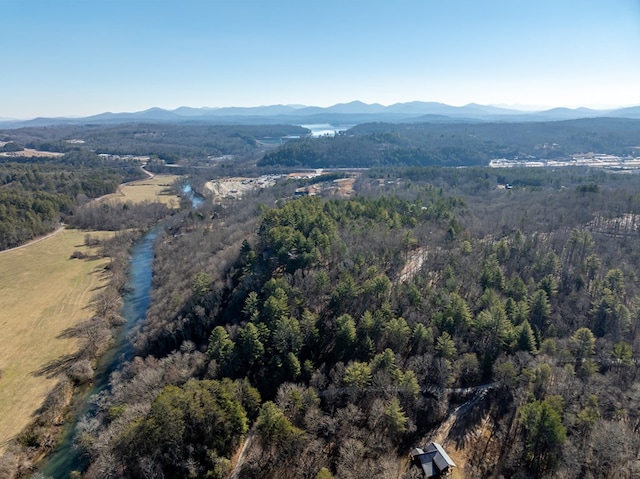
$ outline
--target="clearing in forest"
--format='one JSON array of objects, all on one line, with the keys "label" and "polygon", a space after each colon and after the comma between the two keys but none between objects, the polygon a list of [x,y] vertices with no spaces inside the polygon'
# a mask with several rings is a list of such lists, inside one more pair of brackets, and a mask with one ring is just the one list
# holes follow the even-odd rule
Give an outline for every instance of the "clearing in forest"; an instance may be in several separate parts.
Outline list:
[{"label": "clearing in forest", "polygon": [[[56,384],[57,380],[38,373],[50,362],[77,351],[78,345],[77,339],[60,337],[65,330],[92,316],[91,301],[97,289],[106,283],[107,277],[102,270],[108,259],[71,259],[72,253],[77,250],[89,253],[89,249],[83,245],[86,232],[66,229],[57,234],[40,241],[0,255],[0,337],[2,341],[0,348],[0,454],[8,442],[33,420],[33,415]],[[92,237],[104,237],[107,233],[91,232]]]},{"label": "clearing in forest", "polygon": [[172,192],[171,187],[175,180],[181,176],[175,175],[156,175],[121,185],[116,193],[108,196],[104,198],[109,201],[116,201],[123,202],[130,201],[134,203],[139,203],[145,201],[166,203],[170,207],[178,207],[180,203],[180,197],[176,195]]},{"label": "clearing in forest", "polygon": [[64,156],[64,153],[44,151],[41,151],[33,149],[25,149],[15,152],[6,152],[0,153],[0,157],[6,157],[10,158],[17,157],[41,157],[39,158],[48,157],[55,158]]}]

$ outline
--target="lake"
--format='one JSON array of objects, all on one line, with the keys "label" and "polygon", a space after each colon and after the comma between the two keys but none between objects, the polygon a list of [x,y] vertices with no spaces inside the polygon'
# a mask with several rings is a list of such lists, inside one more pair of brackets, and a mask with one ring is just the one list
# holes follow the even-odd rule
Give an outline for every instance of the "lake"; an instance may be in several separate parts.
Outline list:
[{"label": "lake", "polygon": [[327,135],[334,136],[336,132],[346,131],[356,125],[335,125],[327,123],[320,123],[318,124],[307,124],[299,125],[310,130],[313,137],[318,137]]}]

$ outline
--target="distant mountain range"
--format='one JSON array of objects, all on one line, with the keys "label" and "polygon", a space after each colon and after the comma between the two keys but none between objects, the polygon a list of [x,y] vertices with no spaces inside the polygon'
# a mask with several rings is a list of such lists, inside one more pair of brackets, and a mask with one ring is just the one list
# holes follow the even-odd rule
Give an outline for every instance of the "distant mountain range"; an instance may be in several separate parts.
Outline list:
[{"label": "distant mountain range", "polygon": [[458,107],[436,102],[417,102],[399,103],[388,106],[355,101],[326,107],[295,105],[276,105],[253,107],[202,108],[182,107],[172,110],[153,108],[139,112],[121,113],[106,113],[80,118],[38,118],[20,121],[0,119],[0,129],[69,124],[110,124],[139,122],[252,124],[302,124],[325,123],[333,125],[350,125],[369,122],[510,122],[551,121],[603,117],[640,119],[640,106],[609,110],[555,108],[550,110],[531,112],[486,105],[472,104]]}]

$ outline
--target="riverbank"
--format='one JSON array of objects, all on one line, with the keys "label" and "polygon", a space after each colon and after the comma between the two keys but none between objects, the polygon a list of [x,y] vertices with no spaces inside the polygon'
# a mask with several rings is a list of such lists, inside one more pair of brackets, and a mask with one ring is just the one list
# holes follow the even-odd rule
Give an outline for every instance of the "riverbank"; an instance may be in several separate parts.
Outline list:
[{"label": "riverbank", "polygon": [[[65,374],[58,374],[91,339],[73,329],[94,316],[96,296],[105,291],[113,273],[114,258],[95,258],[96,249],[84,245],[86,232],[61,228],[51,234],[0,255],[0,290],[4,291],[0,298],[0,332],[3,338],[3,354],[0,358],[0,478],[11,477],[27,472],[40,451],[51,450],[55,445],[73,395],[74,387]],[[177,175],[149,175],[150,177],[120,186],[118,197],[109,195],[96,200],[141,202],[146,201],[179,205],[179,197],[169,190]],[[115,234],[90,231],[90,235],[94,240]],[[105,333],[102,325],[87,329],[86,334]],[[44,444],[40,434],[46,428]],[[90,381],[92,377],[86,376],[80,381]],[[109,273],[104,270],[108,262],[110,267]],[[92,370],[85,367],[84,375]],[[39,427],[44,420],[46,427]],[[40,432],[34,434],[34,426]],[[126,247],[121,251],[126,255]]]},{"label": "riverbank", "polygon": [[92,414],[94,407],[92,397],[109,388],[109,380],[111,375],[124,361],[129,359],[132,349],[128,336],[137,323],[145,319],[150,302],[154,242],[158,230],[154,228],[133,244],[127,264],[128,279],[121,309],[124,324],[113,332],[114,337],[107,351],[99,357],[90,389],[79,391],[75,396],[72,411],[68,416],[67,425],[56,448],[45,458],[39,468],[44,476],[56,479],[66,479],[85,467],[83,454],[73,447],[78,421],[86,414]]}]

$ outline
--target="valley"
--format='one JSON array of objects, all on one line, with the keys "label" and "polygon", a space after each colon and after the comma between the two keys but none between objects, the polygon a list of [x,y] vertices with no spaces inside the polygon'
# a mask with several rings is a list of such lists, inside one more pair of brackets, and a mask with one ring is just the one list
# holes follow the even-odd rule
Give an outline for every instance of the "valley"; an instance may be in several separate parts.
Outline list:
[{"label": "valley", "polygon": [[640,479],[640,88],[640,11],[636,1],[426,1],[141,1],[25,1],[3,1],[0,44],[5,46],[0,105],[0,479]]},{"label": "valley", "polygon": [[[72,127],[63,134],[83,142],[59,159],[30,159],[35,166],[5,162],[4,191],[36,196],[24,186],[75,180],[75,173],[58,171],[71,161],[82,174],[128,172],[106,197],[91,201],[79,194],[59,218],[75,228],[111,229],[104,237],[68,229],[49,238],[0,255],[0,260],[76,233],[84,235],[64,261],[97,267],[104,273],[91,301],[82,288],[55,281],[61,289],[82,293],[89,305],[80,321],[62,328],[75,334],[66,351],[56,349],[61,331],[42,337],[52,357],[36,368],[61,386],[34,376],[50,394],[37,414],[21,424],[5,443],[0,468],[12,479],[35,471],[58,479],[71,474],[89,478],[167,476],[270,478],[418,478],[422,472],[407,460],[408,451],[437,441],[457,464],[450,477],[576,477],[610,473],[614,450],[601,447],[598,428],[614,431],[624,447],[614,469],[626,478],[638,471],[637,404],[638,311],[640,250],[635,218],[640,217],[640,177],[586,164],[573,167],[491,167],[470,156],[462,167],[453,168],[478,139],[454,153],[445,145],[461,139],[459,127],[364,125],[332,137],[298,138],[272,147],[247,138],[238,143],[238,127],[220,127],[217,145],[201,146],[214,135],[196,126],[190,134],[202,136],[191,145],[181,139],[187,127],[124,126],[93,129],[91,139]],[[106,374],[99,371],[125,319],[121,300],[127,293],[130,248],[153,228],[152,286],[147,310],[126,335],[126,351]],[[521,125],[500,132],[496,126],[466,126],[485,135],[485,154],[514,142]],[[95,155],[86,144],[113,149],[113,137],[124,133],[131,150],[155,145],[144,166],[127,152]],[[417,144],[436,148],[446,167],[415,164]],[[91,385],[104,384],[82,407],[67,408],[73,392],[88,391]],[[4,269],[13,277],[36,266],[26,261]],[[59,454],[54,453],[65,424],[74,424]],[[29,346],[11,339],[29,358],[36,357],[31,334]],[[635,132],[623,128],[616,137],[633,145]],[[396,166],[364,161],[399,158],[406,162]],[[15,377],[9,365],[2,364],[2,381]],[[6,298],[20,298],[5,277]],[[57,321],[40,315],[35,324],[53,326]],[[565,146],[586,144],[565,133]],[[50,131],[48,141],[63,141],[62,131]],[[486,138],[497,135],[505,142],[487,147]],[[35,137],[36,131],[20,131],[14,139]],[[31,285],[18,284],[28,304]],[[535,148],[540,139],[531,137],[521,148]],[[18,318],[7,326],[18,334],[22,331]],[[316,166],[324,158],[332,158],[333,168]],[[551,129],[529,125],[542,137]],[[81,460],[68,462],[70,447]],[[434,141],[436,131],[454,136]],[[602,161],[604,152],[582,156]],[[189,191],[197,193],[197,208],[189,199]],[[261,127],[241,131],[263,135]],[[41,294],[42,301],[64,302]]]}]

